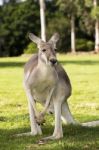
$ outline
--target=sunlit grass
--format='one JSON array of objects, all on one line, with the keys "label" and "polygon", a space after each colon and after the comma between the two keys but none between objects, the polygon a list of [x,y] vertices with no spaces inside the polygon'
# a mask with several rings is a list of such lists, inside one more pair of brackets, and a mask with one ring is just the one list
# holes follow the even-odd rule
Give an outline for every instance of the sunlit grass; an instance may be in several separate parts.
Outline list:
[{"label": "sunlit grass", "polygon": [[[0,58],[0,150],[25,150],[23,149],[30,150],[62,150],[60,149],[67,150],[99,150],[99,127],[93,128],[88,128],[77,126],[78,127],[68,126],[64,126],[64,137],[62,140],[49,142],[45,145],[40,146],[36,144],[37,140],[41,138],[40,136],[32,137],[13,137],[13,135],[18,133],[31,131],[30,130],[29,118],[28,111],[28,106],[26,96],[23,87],[23,69],[24,63],[29,59],[26,57],[17,57],[13,58]],[[72,95],[69,99],[70,108],[76,120],[80,122],[83,122],[95,120],[99,120],[99,56],[97,55],[59,55],[58,58],[70,77],[73,89],[72,91]],[[53,131],[53,117],[48,115],[46,117],[46,122],[43,128],[44,136],[51,135]]]}]

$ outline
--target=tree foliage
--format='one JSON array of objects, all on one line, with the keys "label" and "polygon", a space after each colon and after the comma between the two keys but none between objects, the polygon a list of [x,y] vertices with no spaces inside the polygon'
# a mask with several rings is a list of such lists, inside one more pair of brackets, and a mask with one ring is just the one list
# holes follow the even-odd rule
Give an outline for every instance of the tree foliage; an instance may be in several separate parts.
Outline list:
[{"label": "tree foliage", "polygon": [[4,6],[0,8],[1,9],[0,13],[1,19],[0,38],[0,48],[3,52],[2,51],[2,55],[9,55],[11,56],[16,55],[20,55],[25,47],[29,42],[28,38],[27,37],[28,32],[32,32],[37,33],[40,26],[39,17],[39,11],[36,10],[39,10],[39,7],[37,2],[33,2],[32,0],[29,0],[23,3],[11,3],[13,2],[5,4]]},{"label": "tree foliage", "polygon": [[[75,43],[80,43],[79,40],[81,41],[85,41],[86,39],[86,44],[89,40],[92,44],[89,44],[93,46],[94,39],[94,20],[99,17],[99,4],[95,9],[93,6],[93,0],[69,0],[71,1],[63,0],[55,0],[50,1],[46,1],[46,19],[47,35],[47,39],[49,39],[51,35],[55,32],[59,32],[60,34],[59,50],[67,52],[66,51],[70,50],[70,17],[72,14],[75,15],[76,36],[78,42]],[[22,54],[30,42],[28,38],[28,33],[31,32],[35,33],[36,35],[40,35],[40,20],[39,5],[37,0],[27,0],[24,2],[20,2],[17,0],[9,0],[9,2],[4,4],[3,6],[0,6],[0,56],[13,56]],[[81,48],[79,50],[89,50],[88,45],[83,48],[82,49],[81,46],[77,46]],[[92,47],[90,46],[90,50],[94,48]]]}]

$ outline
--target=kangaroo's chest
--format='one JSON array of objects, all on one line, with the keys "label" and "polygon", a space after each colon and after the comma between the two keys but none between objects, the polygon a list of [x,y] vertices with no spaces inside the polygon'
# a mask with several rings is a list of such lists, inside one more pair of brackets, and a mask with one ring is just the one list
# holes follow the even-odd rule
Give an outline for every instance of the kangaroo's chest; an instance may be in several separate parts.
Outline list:
[{"label": "kangaroo's chest", "polygon": [[34,80],[33,84],[33,88],[32,88],[34,99],[38,101],[44,102],[47,98],[48,95],[52,88],[56,85],[57,81],[57,75],[56,71],[52,68],[41,68],[43,69],[39,68],[41,69],[37,69],[37,71],[34,75],[35,80]]}]

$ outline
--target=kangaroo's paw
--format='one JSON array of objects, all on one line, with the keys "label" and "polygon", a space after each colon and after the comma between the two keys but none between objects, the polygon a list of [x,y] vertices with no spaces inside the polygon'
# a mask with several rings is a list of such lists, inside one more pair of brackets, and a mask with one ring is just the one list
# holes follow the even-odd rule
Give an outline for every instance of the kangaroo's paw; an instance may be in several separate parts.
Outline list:
[{"label": "kangaroo's paw", "polygon": [[36,116],[36,122],[40,125],[41,124],[42,126],[44,122],[45,123],[44,115],[42,114],[38,114],[40,115]]}]

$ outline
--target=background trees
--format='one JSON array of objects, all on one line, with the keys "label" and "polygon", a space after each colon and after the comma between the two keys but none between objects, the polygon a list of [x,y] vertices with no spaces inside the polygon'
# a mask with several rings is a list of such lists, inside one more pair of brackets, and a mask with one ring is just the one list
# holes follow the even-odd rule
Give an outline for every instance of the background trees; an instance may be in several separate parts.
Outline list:
[{"label": "background trees", "polygon": [[2,54],[3,55],[7,55],[11,56],[18,55],[22,54],[23,50],[29,42],[28,37],[27,39],[28,32],[33,32],[37,35],[40,28],[39,13],[39,5],[38,3],[34,1],[34,3],[32,0],[28,0],[23,3],[15,3],[15,0],[14,3],[12,1],[8,3],[1,7],[0,8],[1,9],[0,14],[0,20],[1,24],[0,31],[0,50]]},{"label": "background trees", "polygon": [[[93,2],[97,0],[74,0],[76,1],[70,0],[71,1],[63,0],[49,1],[45,0],[46,5],[46,9],[45,13],[46,17],[46,38],[48,39],[53,33],[54,32],[59,32],[61,38],[58,44],[59,44],[59,51],[62,52],[62,51],[66,52],[70,50],[73,52],[80,50],[88,51],[90,50],[94,50],[94,46],[95,47],[95,51],[99,51],[99,19],[99,2],[97,2],[97,6],[95,6]],[[36,33],[34,34],[40,35],[40,22],[39,1],[34,0],[27,0],[23,2],[22,2],[18,0],[8,0],[10,1],[5,1],[4,5],[0,6],[0,56],[11,56],[18,55],[22,54],[24,50],[27,47],[30,42],[28,38],[28,33],[31,32]],[[43,35],[45,34],[44,30]]]},{"label": "background trees", "polygon": [[75,41],[76,43],[75,38],[76,34],[75,29],[75,21],[77,17],[77,16],[81,15],[81,11],[82,1],[81,0],[77,0],[73,1],[74,0],[67,1],[69,0],[63,0],[65,1],[58,0],[58,4],[61,11],[62,10],[65,15],[65,19],[67,16],[70,20],[71,24],[71,50],[74,54],[76,51],[76,45]]}]

